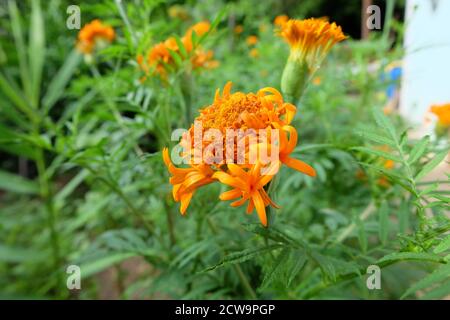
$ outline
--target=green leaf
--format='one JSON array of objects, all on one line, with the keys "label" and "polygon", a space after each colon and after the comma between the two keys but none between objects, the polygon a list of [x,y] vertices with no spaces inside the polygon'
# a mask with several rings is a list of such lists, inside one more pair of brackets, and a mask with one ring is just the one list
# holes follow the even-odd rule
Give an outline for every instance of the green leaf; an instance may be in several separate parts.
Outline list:
[{"label": "green leaf", "polygon": [[56,75],[50,83],[46,93],[43,99],[43,106],[46,114],[50,110],[63,93],[64,89],[71,78],[76,68],[81,60],[81,55],[74,49],[70,54],[65,61],[63,65]]},{"label": "green leaf", "polygon": [[122,261],[127,259],[139,255],[136,253],[132,253],[129,252],[125,253],[113,253],[103,257],[87,262],[80,264],[81,274],[81,278],[85,278],[95,274],[102,271],[107,268]]},{"label": "green leaf", "polygon": [[424,261],[442,263],[444,259],[440,256],[435,254],[423,252],[394,252],[396,253],[389,254],[378,260],[377,264],[395,262],[397,261],[410,260]]},{"label": "green leaf", "polygon": [[376,131],[369,130],[366,128],[363,129],[358,129],[357,128],[356,133],[362,136],[362,137],[372,141],[373,142],[382,145],[387,145],[392,147],[395,148],[395,142],[390,139],[375,132]]},{"label": "green leaf", "polygon": [[413,147],[413,148],[410,153],[407,162],[411,165],[413,164],[423,156],[427,148],[430,141],[430,137],[428,135],[424,137]]},{"label": "green leaf", "polygon": [[45,57],[45,33],[40,0],[31,1],[32,5],[31,19],[29,37],[29,52],[28,50],[30,64],[31,84],[31,90],[32,98],[31,96],[32,105],[37,109],[40,92],[42,73]]},{"label": "green leaf", "polygon": [[175,63],[177,67],[181,67],[183,63],[181,56],[176,52],[172,50],[168,49],[169,53],[174,60]]},{"label": "green leaf", "polygon": [[333,281],[337,280],[336,279],[336,270],[332,262],[326,257],[317,252],[311,252],[310,255],[313,260],[318,264],[323,274]]},{"label": "green leaf", "polygon": [[422,178],[430,172],[443,161],[448,154],[448,150],[444,150],[436,155],[431,161],[426,164],[420,172],[416,175],[415,179],[418,180],[422,179]]},{"label": "green leaf", "polygon": [[388,238],[389,232],[389,209],[386,202],[384,200],[380,207],[379,212],[379,233],[380,241],[384,244],[386,244]]},{"label": "green leaf", "polygon": [[273,265],[270,271],[266,273],[263,279],[262,283],[260,287],[262,289],[266,288],[274,279],[278,277],[282,270],[281,266],[285,263],[286,263],[286,259],[288,256],[290,250],[286,248],[278,255],[278,256],[273,264]]},{"label": "green leaf", "polygon": [[182,59],[186,59],[188,58],[188,54],[184,45],[180,39],[176,34],[174,37],[174,38],[176,42],[180,52],[180,55]]},{"label": "green leaf", "polygon": [[0,171],[0,189],[8,191],[17,193],[30,194],[39,194],[39,186],[37,182],[23,178],[23,177],[1,170]]},{"label": "green leaf", "polygon": [[380,127],[381,127],[389,133],[390,137],[395,141],[396,145],[398,144],[398,140],[397,135],[395,128],[389,119],[382,113],[380,109],[375,107],[374,109],[373,107],[373,113],[375,120]]},{"label": "green leaf", "polygon": [[292,257],[294,261],[293,266],[289,275],[287,283],[287,287],[291,287],[290,286],[292,282],[300,271],[301,271],[305,264],[307,260],[307,256],[303,250],[300,250],[292,252]]},{"label": "green leaf", "polygon": [[21,26],[20,16],[18,11],[17,6],[15,1],[8,1],[9,8],[9,12],[11,20],[11,26],[16,48],[16,50],[18,57],[19,67],[22,84],[28,97],[32,96],[31,95],[31,87],[29,69],[26,53],[27,52],[24,39],[23,38],[23,34]]},{"label": "green leaf", "polygon": [[356,219],[356,223],[358,227],[358,238],[361,248],[364,253],[367,251],[368,245],[368,241],[367,236],[364,225],[363,221],[358,217]]},{"label": "green leaf", "polygon": [[441,285],[441,284],[439,284],[434,288],[428,291],[428,292],[419,298],[422,300],[441,299],[450,295],[450,280],[448,280]]},{"label": "green leaf", "polygon": [[395,154],[390,153],[380,150],[364,147],[355,147],[351,149],[357,150],[373,155],[387,159],[393,160],[393,161],[397,162],[401,162],[402,160],[399,156],[393,155]]},{"label": "green leaf", "polygon": [[435,270],[435,271],[419,281],[409,288],[406,291],[401,297],[401,299],[402,299],[415,292],[429,287],[435,284],[443,282],[446,279],[450,277],[450,264],[445,264],[439,268]]},{"label": "green leaf", "polygon": [[434,253],[438,254],[443,252],[449,249],[450,249],[450,233],[448,236],[441,240],[441,241],[435,248],[433,251]]},{"label": "green leaf", "polygon": [[22,263],[29,262],[38,263],[44,261],[48,258],[47,252],[41,251],[37,251],[33,249],[29,248],[25,248],[8,246],[0,243],[0,262],[17,263]]},{"label": "green leaf", "polygon": [[258,247],[256,248],[246,249],[242,251],[229,254],[225,256],[221,262],[202,271],[203,272],[211,271],[219,267],[222,267],[231,264],[242,263],[262,254],[281,248],[282,246],[278,244],[273,244],[273,245]]},{"label": "green leaf", "polygon": [[34,149],[26,142],[27,138],[11,129],[0,124],[0,150],[6,151],[6,152],[30,159],[35,159],[36,154]]},{"label": "green leaf", "polygon": [[28,115],[30,119],[36,118],[35,114],[34,114],[23,97],[23,93],[9,82],[6,78],[1,72],[0,74],[0,89],[12,103],[16,105],[16,107],[24,113]]}]

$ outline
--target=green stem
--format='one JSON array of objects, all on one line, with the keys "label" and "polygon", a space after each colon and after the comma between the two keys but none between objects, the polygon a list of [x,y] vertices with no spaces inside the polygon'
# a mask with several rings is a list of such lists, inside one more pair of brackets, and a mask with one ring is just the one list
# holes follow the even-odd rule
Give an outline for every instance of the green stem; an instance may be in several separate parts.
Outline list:
[{"label": "green stem", "polygon": [[[99,90],[99,91],[101,95],[110,109],[117,123],[126,135],[130,135],[131,133],[126,125],[124,120],[122,116],[118,110],[114,102],[108,94],[104,92],[104,88],[100,85]],[[100,83],[102,83],[102,77],[97,68],[95,64],[91,65],[91,71],[94,76],[95,79]],[[139,157],[143,155],[143,151],[142,151],[137,143],[134,145],[134,149],[136,153]]]},{"label": "green stem", "polygon": [[60,280],[60,274],[59,269],[61,266],[61,261],[59,241],[59,237],[58,232],[56,226],[56,213],[53,201],[53,196],[47,174],[46,170],[44,157],[43,150],[39,148],[36,152],[36,164],[38,172],[41,198],[44,200],[47,214],[47,218],[48,226],[50,233],[50,239],[54,263],[55,270],[57,270],[58,280]]},{"label": "green stem", "polygon": [[[107,186],[119,196],[125,203],[129,209],[145,226],[150,233],[155,234],[155,231],[153,225],[152,225],[146,220],[144,215],[138,210],[123,192],[123,191],[112,182],[105,178],[100,176],[96,177],[104,182]],[[95,172],[91,167],[87,166],[86,167],[95,177]]]},{"label": "green stem", "polygon": [[[239,264],[233,264],[233,267],[235,271],[240,279],[244,287],[248,293],[252,300],[253,299],[257,299],[257,296],[255,292],[251,286],[250,283],[242,270],[242,269]],[[207,222],[213,234],[217,234],[219,232],[218,231],[210,217],[206,217]],[[226,250],[222,248],[223,254],[228,254]]]}]

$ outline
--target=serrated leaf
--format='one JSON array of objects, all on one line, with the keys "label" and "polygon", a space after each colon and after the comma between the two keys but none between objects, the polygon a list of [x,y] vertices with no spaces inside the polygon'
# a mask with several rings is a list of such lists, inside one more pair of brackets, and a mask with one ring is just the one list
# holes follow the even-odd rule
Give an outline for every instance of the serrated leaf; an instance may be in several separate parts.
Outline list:
[{"label": "serrated leaf", "polygon": [[391,122],[379,109],[380,108],[373,108],[373,113],[375,120],[380,127],[381,127],[389,133],[390,137],[397,143],[398,139],[397,138],[397,134],[395,128]]},{"label": "serrated leaf", "polygon": [[390,262],[408,260],[412,260],[423,261],[436,262],[440,263],[443,262],[443,258],[440,256],[435,254],[423,252],[394,252],[396,253],[389,254],[378,260],[377,264],[385,263]]},{"label": "serrated leaf", "polygon": [[413,147],[413,148],[410,153],[407,162],[411,165],[413,164],[422,157],[426,150],[430,141],[430,139],[428,135],[424,137]]},{"label": "serrated leaf", "polygon": [[377,144],[390,146],[394,148],[395,146],[395,142],[388,138],[379,134],[376,132],[366,129],[356,129],[356,133],[369,140],[376,143]]},{"label": "serrated leaf", "polygon": [[435,156],[431,161],[426,164],[420,172],[416,175],[415,179],[418,180],[422,179],[422,178],[430,172],[443,161],[448,154],[448,150],[444,150]]},{"label": "serrated leaf", "polygon": [[286,248],[282,250],[282,251],[278,256],[273,264],[273,266],[270,271],[265,274],[264,278],[260,287],[262,289],[266,288],[280,273],[282,269],[281,266],[285,263],[289,253],[289,249]]},{"label": "serrated leaf", "polygon": [[332,262],[326,257],[322,255],[317,252],[311,252],[310,255],[313,260],[318,264],[323,274],[327,277],[333,281],[337,280],[336,279],[336,271],[334,266]]},{"label": "serrated leaf", "polygon": [[303,250],[298,250],[300,251],[294,251],[292,252],[292,256],[294,260],[293,266],[288,277],[287,286],[288,287],[290,286],[292,282],[300,271],[301,271],[305,264],[307,260],[307,256]]},{"label": "serrated leaf", "polygon": [[281,248],[282,246],[278,244],[273,244],[273,245],[258,247],[259,248],[246,249],[242,251],[229,254],[225,256],[221,262],[202,271],[205,272],[213,270],[219,267],[222,267],[231,264],[241,263],[249,260],[261,254],[267,253],[274,250]]}]

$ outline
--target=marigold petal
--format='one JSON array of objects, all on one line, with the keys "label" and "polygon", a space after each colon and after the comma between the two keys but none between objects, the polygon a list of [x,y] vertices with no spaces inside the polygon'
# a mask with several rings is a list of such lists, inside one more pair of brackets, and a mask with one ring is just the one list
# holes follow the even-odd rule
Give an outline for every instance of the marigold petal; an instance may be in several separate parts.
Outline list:
[{"label": "marigold petal", "polygon": [[303,173],[312,177],[316,177],[316,172],[311,166],[300,160],[288,157],[284,159],[283,158],[283,163],[289,167]]},{"label": "marigold petal", "polygon": [[264,202],[259,192],[254,192],[253,194],[252,192],[252,197],[258,216],[262,224],[266,227],[267,225],[267,219]]}]

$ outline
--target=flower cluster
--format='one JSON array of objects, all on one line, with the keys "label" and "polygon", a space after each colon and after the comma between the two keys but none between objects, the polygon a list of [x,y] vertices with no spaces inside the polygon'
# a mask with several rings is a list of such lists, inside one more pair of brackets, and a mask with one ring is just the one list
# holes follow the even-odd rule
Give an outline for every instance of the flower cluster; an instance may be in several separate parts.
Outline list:
[{"label": "flower cluster", "polygon": [[102,48],[107,44],[113,41],[115,37],[115,33],[113,28],[109,26],[103,24],[100,20],[96,19],[89,23],[84,26],[80,31],[78,35],[77,48],[80,52],[86,55],[90,55],[97,48]]},{"label": "flower cluster", "polygon": [[[196,189],[202,186],[215,182],[220,182],[233,188],[219,196],[221,200],[236,200],[230,204],[235,207],[247,204],[247,213],[251,213],[255,208],[262,224],[267,227],[266,206],[276,206],[270,198],[265,188],[277,173],[279,166],[283,164],[310,176],[315,176],[315,170],[310,166],[302,161],[290,157],[297,143],[297,130],[290,124],[296,112],[296,107],[284,101],[282,96],[276,89],[268,87],[260,89],[256,94],[239,92],[231,93],[231,82],[227,82],[221,95],[218,89],[213,103],[201,110],[193,125],[183,136],[180,143],[184,150],[180,155],[189,166],[185,168],[178,168],[172,163],[167,147],[163,151],[164,161],[171,175],[170,182],[173,186],[173,196],[174,200],[181,203],[180,212],[184,214]],[[212,139],[208,134],[212,129],[220,139]],[[261,155],[271,153],[270,160],[264,159]],[[254,139],[249,139],[249,134],[240,135],[244,132],[251,132]],[[196,132],[195,124],[201,124],[200,132]],[[229,132],[240,132],[230,139]],[[220,156],[226,153],[226,159]],[[257,154],[256,158],[252,158],[252,154]],[[200,135],[201,139],[196,139]]]},{"label": "flower cluster", "polygon": [[[149,74],[154,72],[165,78],[169,69],[172,68],[176,68],[174,57],[175,54],[182,60],[190,60],[193,69],[200,68],[212,68],[217,67],[219,61],[213,60],[213,50],[205,51],[200,48],[195,46],[193,39],[194,32],[198,36],[202,36],[210,30],[210,22],[204,21],[196,24],[190,27],[181,39],[181,45],[185,48],[180,48],[178,43],[175,37],[171,37],[153,46],[147,53],[145,59],[143,55],[138,55],[137,60],[139,65],[146,74]],[[184,50],[187,54],[187,56],[183,54]]]}]

